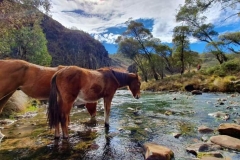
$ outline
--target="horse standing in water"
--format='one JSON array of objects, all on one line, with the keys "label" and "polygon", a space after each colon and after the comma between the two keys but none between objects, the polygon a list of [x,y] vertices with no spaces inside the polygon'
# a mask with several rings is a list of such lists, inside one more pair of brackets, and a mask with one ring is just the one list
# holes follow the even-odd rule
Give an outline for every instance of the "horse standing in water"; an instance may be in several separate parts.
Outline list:
[{"label": "horse standing in water", "polygon": [[[67,66],[49,67],[45,67],[37,65],[21,60],[0,60],[0,113],[1,113],[4,106],[8,100],[16,90],[20,90],[22,91],[27,95],[33,98],[41,100],[48,100],[50,91],[50,85],[52,77],[56,72],[66,67]],[[92,117],[96,116],[96,104],[86,104],[86,107]]]},{"label": "horse standing in water", "polygon": [[110,112],[111,102],[115,93],[117,89],[126,86],[128,86],[131,91],[133,96],[137,99],[140,97],[140,85],[141,85],[139,76],[137,74],[129,73],[125,73],[117,71],[107,68],[96,70],[91,70],[82,68],[75,66],[70,66],[59,71],[53,76],[51,84],[51,88],[49,100],[48,115],[48,119],[50,128],[55,128],[55,138],[60,138],[60,122],[63,134],[63,138],[68,138],[69,115],[73,104],[79,104],[90,103],[94,106],[99,99],[103,97],[104,103],[104,109],[105,127],[109,127],[109,116]]}]

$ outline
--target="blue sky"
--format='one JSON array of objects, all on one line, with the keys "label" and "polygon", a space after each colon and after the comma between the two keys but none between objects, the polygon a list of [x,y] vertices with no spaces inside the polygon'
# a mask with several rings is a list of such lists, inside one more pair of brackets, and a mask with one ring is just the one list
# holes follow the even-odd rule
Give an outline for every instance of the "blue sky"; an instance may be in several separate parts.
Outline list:
[{"label": "blue sky", "polygon": [[[125,22],[130,18],[143,22],[144,26],[152,31],[153,36],[160,39],[164,43],[171,43],[172,39],[173,28],[178,25],[175,20],[175,16],[179,7],[179,5],[184,4],[184,0],[144,0],[123,0],[119,1],[115,0],[52,0],[52,6],[50,14],[51,14],[52,18],[56,20],[66,27],[82,30],[90,34],[102,43],[110,54],[117,52],[117,45],[115,44],[115,40],[126,28]],[[239,31],[240,29],[240,17],[235,16],[224,20],[227,17],[235,12],[231,9],[226,10],[222,10],[220,5],[214,5],[214,7],[209,10],[204,14],[207,16],[207,22],[217,26],[215,29],[221,34],[228,32]],[[196,51],[201,53],[205,51],[205,43],[199,42],[195,39],[191,39],[191,50]]]}]

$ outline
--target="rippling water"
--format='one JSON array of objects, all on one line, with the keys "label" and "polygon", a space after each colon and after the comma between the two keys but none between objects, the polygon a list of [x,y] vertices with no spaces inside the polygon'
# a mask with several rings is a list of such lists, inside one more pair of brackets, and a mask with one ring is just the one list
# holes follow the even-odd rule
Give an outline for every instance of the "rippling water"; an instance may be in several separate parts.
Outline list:
[{"label": "rippling water", "polygon": [[[146,142],[153,142],[167,147],[174,151],[175,159],[185,159],[195,156],[186,152],[186,146],[193,143],[200,142],[203,136],[211,137],[211,135],[218,134],[217,132],[205,135],[198,133],[198,127],[202,125],[215,129],[222,123],[226,122],[222,117],[216,118],[208,114],[219,111],[230,114],[230,118],[227,122],[231,122],[235,119],[240,118],[238,114],[240,110],[240,102],[239,95],[235,94],[209,93],[204,93],[201,95],[194,96],[189,93],[167,93],[144,92],[139,100],[133,99],[129,91],[123,90],[118,90],[113,100],[110,117],[110,129],[105,131],[103,117],[103,102],[99,101],[96,121],[89,121],[89,116],[85,109],[81,109],[74,108],[71,113],[70,138],[68,141],[63,140],[53,141],[53,131],[49,131],[46,121],[45,110],[39,112],[38,116],[31,118],[19,120],[12,125],[1,131],[6,135],[1,144],[0,149],[0,158],[1,160],[14,158],[11,155],[16,159],[107,159],[105,160],[114,159],[118,160],[121,159],[144,159],[143,144]],[[233,152],[223,151],[223,155],[229,156],[233,158],[239,156],[239,153]],[[178,138],[174,138],[173,133],[181,133],[182,135]]]}]

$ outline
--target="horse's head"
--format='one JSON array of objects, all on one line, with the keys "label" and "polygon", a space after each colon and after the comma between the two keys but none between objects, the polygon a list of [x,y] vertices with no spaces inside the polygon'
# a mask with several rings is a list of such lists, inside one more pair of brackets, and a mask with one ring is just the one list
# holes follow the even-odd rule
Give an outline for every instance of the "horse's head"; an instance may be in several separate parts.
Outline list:
[{"label": "horse's head", "polygon": [[134,98],[139,99],[140,97],[140,85],[141,87],[140,77],[136,74],[132,74],[131,72],[131,80],[129,84],[129,89],[131,90],[132,94],[134,97]]}]

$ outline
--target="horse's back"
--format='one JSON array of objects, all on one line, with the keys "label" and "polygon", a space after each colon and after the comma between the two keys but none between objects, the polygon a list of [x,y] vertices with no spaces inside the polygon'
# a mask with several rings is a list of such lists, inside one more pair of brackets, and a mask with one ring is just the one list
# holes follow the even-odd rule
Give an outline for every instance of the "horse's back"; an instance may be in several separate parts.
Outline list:
[{"label": "horse's back", "polygon": [[[10,90],[7,88],[11,88],[11,91],[18,89],[22,90],[24,93],[33,98],[44,100],[44,99],[48,99],[49,94],[50,90],[50,82],[53,75],[59,70],[65,67],[66,66],[52,67],[47,67],[38,65],[22,60],[0,60],[0,84],[5,84],[0,86],[0,92],[4,92],[6,90]],[[8,93],[3,93],[6,94]],[[1,94],[0,97],[1,99]]]}]

